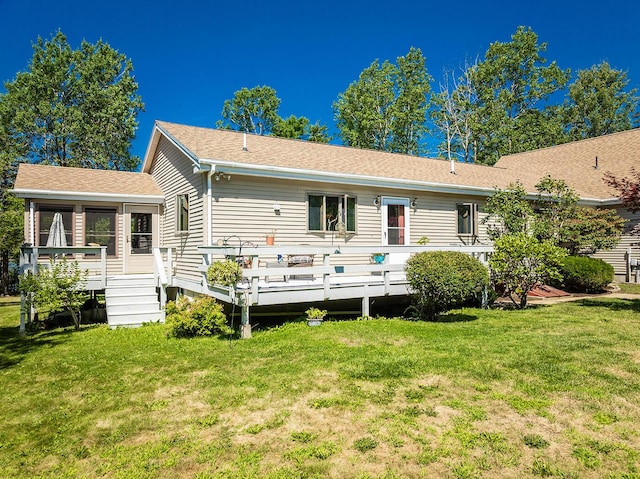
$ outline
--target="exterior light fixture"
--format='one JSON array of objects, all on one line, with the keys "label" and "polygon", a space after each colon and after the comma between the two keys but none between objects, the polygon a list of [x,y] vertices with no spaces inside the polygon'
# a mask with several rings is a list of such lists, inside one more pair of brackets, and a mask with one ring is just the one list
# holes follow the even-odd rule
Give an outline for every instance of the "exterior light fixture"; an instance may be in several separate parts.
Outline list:
[{"label": "exterior light fixture", "polygon": [[410,204],[411,208],[415,209],[417,207],[417,203],[418,199],[419,198],[415,197],[411,200]]},{"label": "exterior light fixture", "polygon": [[221,179],[225,179],[230,182],[231,176],[232,175],[221,172],[216,172],[213,176],[213,177],[216,181],[220,181]]},{"label": "exterior light fixture", "polygon": [[374,198],[373,204],[377,207],[379,207],[381,204],[381,197],[382,196],[378,195]]}]

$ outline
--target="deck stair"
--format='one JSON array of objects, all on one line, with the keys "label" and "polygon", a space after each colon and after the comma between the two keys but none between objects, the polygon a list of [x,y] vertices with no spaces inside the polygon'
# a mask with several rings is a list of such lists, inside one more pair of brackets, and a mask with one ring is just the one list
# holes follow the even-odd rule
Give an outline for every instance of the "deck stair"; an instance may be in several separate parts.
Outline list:
[{"label": "deck stair", "polygon": [[107,277],[105,293],[105,300],[108,324],[113,328],[120,326],[140,326],[145,323],[163,321],[165,316],[164,311],[161,309],[153,274],[129,274],[131,275],[111,276]]}]

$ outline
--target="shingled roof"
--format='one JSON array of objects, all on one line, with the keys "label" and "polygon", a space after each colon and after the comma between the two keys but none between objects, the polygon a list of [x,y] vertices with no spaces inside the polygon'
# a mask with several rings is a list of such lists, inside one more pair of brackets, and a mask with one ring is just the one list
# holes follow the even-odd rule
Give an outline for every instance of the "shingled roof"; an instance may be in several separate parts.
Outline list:
[{"label": "shingled roof", "polygon": [[[243,133],[232,131],[189,126],[164,122],[156,122],[159,131],[181,148],[195,163],[219,162],[257,168],[272,167],[306,172],[310,175],[326,173],[354,177],[365,177],[411,182],[414,187],[420,183],[426,184],[479,189],[491,193],[495,187],[506,187],[512,180],[512,173],[500,168],[462,163],[455,163],[455,174],[451,173],[450,162],[442,160],[313,142],[247,134],[246,141]],[[145,160],[144,171],[149,171],[152,159],[152,151]]]},{"label": "shingled roof", "polygon": [[510,171],[513,177],[521,180],[525,187],[530,188],[542,177],[549,175],[554,178],[563,178],[582,198],[609,199],[616,196],[616,191],[608,186],[603,179],[607,172],[620,176],[628,176],[631,172],[632,167],[640,168],[640,128],[621,132],[512,155],[504,156],[496,163],[496,167]]},{"label": "shingled roof", "polygon": [[[640,128],[605,136],[504,157],[493,167],[456,162],[454,175],[448,161],[319,143],[248,134],[231,131],[197,127],[157,121],[157,130],[174,142],[196,163],[222,163],[258,169],[267,167],[297,170],[310,175],[328,173],[350,177],[365,177],[391,180],[413,186],[431,185],[490,193],[495,187],[503,188],[519,180],[528,192],[536,192],[535,185],[546,175],[563,179],[584,198],[598,201],[612,200],[616,193],[603,182],[605,171],[619,175],[628,175],[632,166],[640,166]],[[145,160],[145,171],[149,170],[152,159],[149,154]],[[594,167],[598,157],[598,169]]]},{"label": "shingled roof", "polygon": [[119,198],[125,199],[130,198],[138,200],[146,199],[149,203],[162,203],[163,193],[151,175],[141,173],[52,166],[23,163],[19,165],[14,191],[20,197],[64,196],[81,197],[99,200]]}]

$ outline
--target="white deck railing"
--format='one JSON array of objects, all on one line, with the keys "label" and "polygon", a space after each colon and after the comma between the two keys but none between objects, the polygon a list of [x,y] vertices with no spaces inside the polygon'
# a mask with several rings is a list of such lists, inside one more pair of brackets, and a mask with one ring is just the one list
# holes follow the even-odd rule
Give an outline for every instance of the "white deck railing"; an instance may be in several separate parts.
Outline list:
[{"label": "white deck railing", "polygon": [[[413,254],[425,251],[460,251],[475,257],[486,264],[493,248],[489,246],[309,246],[305,245],[285,246],[262,246],[245,245],[237,247],[227,246],[203,246],[198,249],[203,256],[201,271],[206,286],[206,269],[215,261],[227,258],[235,259],[244,266],[242,280],[235,289],[218,285],[209,285],[207,293],[221,300],[246,305],[275,304],[286,299],[292,302],[307,300],[366,297],[400,294],[406,294],[405,261]],[[312,256],[313,262],[307,266],[299,261]],[[373,260],[374,253],[383,255],[381,263]],[[272,300],[264,299],[270,295]]]}]

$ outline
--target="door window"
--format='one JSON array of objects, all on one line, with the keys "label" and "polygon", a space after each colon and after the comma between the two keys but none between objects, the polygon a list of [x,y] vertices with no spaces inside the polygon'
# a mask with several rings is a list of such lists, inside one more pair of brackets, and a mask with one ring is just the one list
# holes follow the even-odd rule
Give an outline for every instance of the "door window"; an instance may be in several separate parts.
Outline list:
[{"label": "door window", "polygon": [[151,254],[152,250],[152,214],[148,213],[139,213],[131,212],[131,254]]}]

